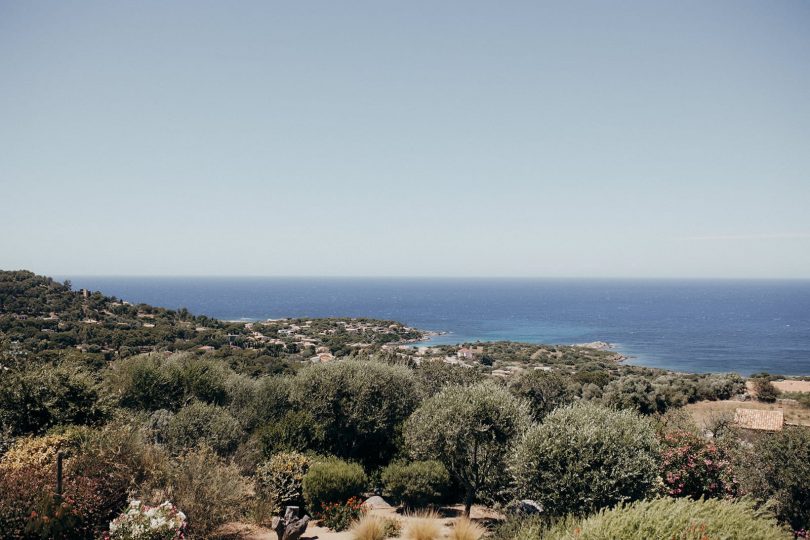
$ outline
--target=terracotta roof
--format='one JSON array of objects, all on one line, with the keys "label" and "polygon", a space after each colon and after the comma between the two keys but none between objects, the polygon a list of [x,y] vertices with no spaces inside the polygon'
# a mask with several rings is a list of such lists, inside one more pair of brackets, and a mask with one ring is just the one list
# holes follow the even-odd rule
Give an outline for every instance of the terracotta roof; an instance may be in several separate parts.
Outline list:
[{"label": "terracotta roof", "polygon": [[784,424],[784,416],[782,410],[763,410],[743,408],[737,408],[735,412],[735,423],[740,427],[755,430],[781,431]]}]

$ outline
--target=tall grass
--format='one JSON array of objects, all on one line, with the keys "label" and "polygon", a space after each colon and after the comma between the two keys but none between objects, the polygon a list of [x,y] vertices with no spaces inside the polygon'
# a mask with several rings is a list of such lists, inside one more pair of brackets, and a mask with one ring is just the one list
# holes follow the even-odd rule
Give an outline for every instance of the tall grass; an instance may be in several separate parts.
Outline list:
[{"label": "tall grass", "polygon": [[406,520],[401,537],[405,540],[436,540],[441,537],[442,528],[437,511],[430,510],[410,514],[406,514]]},{"label": "tall grass", "polygon": [[485,528],[479,524],[474,522],[466,517],[462,517],[455,522],[454,526],[451,530],[449,536],[449,540],[480,540],[486,532]]},{"label": "tall grass", "polygon": [[365,514],[359,521],[355,522],[350,531],[352,540],[384,540],[398,535],[399,531],[399,523],[393,519],[385,518],[372,514]]}]

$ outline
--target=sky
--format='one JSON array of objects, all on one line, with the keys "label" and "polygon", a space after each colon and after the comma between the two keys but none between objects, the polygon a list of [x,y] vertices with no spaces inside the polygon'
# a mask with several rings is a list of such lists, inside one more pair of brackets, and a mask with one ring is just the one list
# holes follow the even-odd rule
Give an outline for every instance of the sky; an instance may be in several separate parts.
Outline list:
[{"label": "sky", "polygon": [[54,275],[477,276],[727,278],[810,278],[810,3],[803,1],[728,1],[392,2],[20,1],[0,0],[0,267]]}]

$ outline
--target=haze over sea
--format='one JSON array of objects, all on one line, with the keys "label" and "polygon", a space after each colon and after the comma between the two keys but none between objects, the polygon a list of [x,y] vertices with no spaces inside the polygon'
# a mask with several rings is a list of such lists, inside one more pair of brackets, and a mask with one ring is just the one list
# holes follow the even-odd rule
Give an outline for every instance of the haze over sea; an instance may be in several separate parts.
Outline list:
[{"label": "haze over sea", "polygon": [[690,372],[737,372],[746,375],[757,372],[810,375],[810,280],[783,281],[697,280],[476,279],[436,278],[323,278],[93,277],[61,276],[72,280],[74,289],[87,288],[127,300],[172,308],[187,307],[191,312],[227,320],[296,317],[366,317],[397,320],[420,329],[448,332],[431,341],[436,344],[500,340],[568,344],[601,340],[616,344],[618,351],[632,356],[630,363]]}]

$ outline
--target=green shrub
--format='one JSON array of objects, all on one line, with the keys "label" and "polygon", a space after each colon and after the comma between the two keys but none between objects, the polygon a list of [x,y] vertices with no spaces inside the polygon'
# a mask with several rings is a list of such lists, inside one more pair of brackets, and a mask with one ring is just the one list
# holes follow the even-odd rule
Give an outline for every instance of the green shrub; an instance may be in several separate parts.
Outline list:
[{"label": "green shrub", "polygon": [[302,370],[294,377],[290,394],[293,405],[300,410],[309,413],[318,425],[323,437],[318,452],[358,461],[370,467],[387,463],[397,450],[399,430],[402,423],[411,414],[418,402],[418,389],[412,372],[405,367],[388,365],[380,362],[347,360],[308,367]]},{"label": "green shrub", "polygon": [[754,389],[756,396],[759,401],[772,403],[776,401],[780,394],[779,390],[775,387],[769,379],[762,377],[764,378],[759,378],[753,379]]},{"label": "green shrub", "polygon": [[222,524],[242,517],[252,501],[250,485],[248,479],[242,476],[236,466],[225,462],[211,449],[205,446],[186,452],[173,462],[167,478],[150,487],[153,503],[170,500],[187,515],[189,532],[193,537],[208,538],[214,530]]},{"label": "green shrub", "polygon": [[164,436],[168,446],[175,451],[192,448],[201,443],[208,445],[219,454],[224,455],[234,450],[239,443],[243,433],[238,421],[225,409],[221,407],[200,402],[196,402],[181,409],[168,422]]},{"label": "green shrub", "polygon": [[256,493],[271,506],[268,510],[278,512],[288,505],[303,506],[303,480],[309,469],[311,460],[302,454],[295,452],[286,452],[276,454],[257,467],[255,478],[256,482]]},{"label": "green shrub", "polygon": [[528,498],[539,502],[548,514],[558,516],[568,514],[583,515],[620,502],[642,498],[650,492],[656,479],[657,468],[658,442],[651,422],[633,412],[611,410],[589,402],[559,409],[548,415],[542,424],[532,427],[519,443],[514,453],[512,469],[518,499]]},{"label": "green shrub", "polygon": [[356,497],[352,497],[344,502],[326,503],[318,514],[321,525],[338,532],[348,529],[351,524],[360,520],[366,511],[362,500]]},{"label": "green shrub", "polygon": [[0,381],[0,431],[7,435],[39,434],[54,426],[70,424],[80,424],[91,425],[101,423],[108,415],[108,410],[100,394],[100,388],[93,376],[78,365],[68,362],[55,365],[29,366],[22,370],[3,371]]},{"label": "green shrub", "polygon": [[312,464],[304,477],[302,486],[304,499],[308,508],[313,512],[320,512],[326,503],[345,503],[349,498],[361,495],[367,486],[368,480],[361,466],[357,464],[344,461],[337,458],[329,458]]},{"label": "green shrub", "polygon": [[660,389],[654,386],[648,377],[640,375],[628,375],[613,381],[606,385],[602,394],[602,402],[608,406],[623,409],[629,409],[644,414],[649,414],[666,411],[667,405],[665,396],[660,393]]},{"label": "green shrub", "polygon": [[708,440],[700,434],[683,430],[673,430],[660,436],[661,447],[660,472],[662,479],[662,494],[674,497],[687,497],[698,498],[723,497],[736,495],[737,487],[731,465],[730,457],[724,446],[719,445],[717,440]]},{"label": "green shrub", "polygon": [[465,489],[465,514],[479,495],[494,495],[505,488],[509,478],[505,478],[506,458],[509,449],[515,439],[522,434],[530,421],[527,404],[512,395],[504,388],[491,383],[480,383],[469,387],[451,386],[425,401],[406,422],[404,433],[406,446],[414,459],[439,461]]},{"label": "green shrub", "polygon": [[700,500],[663,498],[624,505],[608,510],[603,510],[592,516],[582,519],[566,519],[542,534],[536,523],[518,531],[512,540],[598,540],[611,539],[634,540],[665,539],[692,540],[722,539],[731,540],[790,540],[793,536],[788,531],[780,527],[772,516],[763,510],[757,510],[749,502],[712,499]]},{"label": "green shrub", "polygon": [[483,380],[483,376],[478,370],[451,364],[448,364],[441,360],[424,360],[414,371],[416,376],[425,395],[432,396],[436,394],[448,386],[468,386],[479,383]]},{"label": "green shrub", "polygon": [[162,409],[175,410],[182,404],[184,396],[182,383],[176,376],[174,371],[165,368],[166,361],[163,355],[156,353],[152,353],[117,360],[111,364],[105,375],[106,383],[114,395],[118,397],[120,405],[125,407],[150,411]]},{"label": "green shrub", "polygon": [[522,374],[513,381],[509,386],[510,391],[519,398],[523,398],[529,403],[532,416],[536,421],[540,421],[548,414],[558,407],[573,402],[575,396],[569,387],[567,381],[559,373],[540,370],[532,370]]},{"label": "green shrub", "polygon": [[450,483],[450,476],[443,464],[437,461],[416,461],[408,463],[397,462],[389,465],[382,471],[381,478],[385,492],[391,495],[394,500],[412,508],[423,507],[429,504],[438,502],[447,491]]},{"label": "green shrub", "polygon": [[801,529],[810,530],[810,430],[802,427],[786,427],[783,431],[759,437],[750,451],[742,453],[736,466],[744,492],[749,493],[762,502],[770,501],[777,516],[797,530]]},{"label": "green shrub", "polygon": [[322,446],[323,436],[321,427],[308,411],[289,411],[276,421],[271,422],[259,429],[259,445],[264,456],[268,457],[278,452],[285,452],[317,450]]}]

